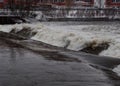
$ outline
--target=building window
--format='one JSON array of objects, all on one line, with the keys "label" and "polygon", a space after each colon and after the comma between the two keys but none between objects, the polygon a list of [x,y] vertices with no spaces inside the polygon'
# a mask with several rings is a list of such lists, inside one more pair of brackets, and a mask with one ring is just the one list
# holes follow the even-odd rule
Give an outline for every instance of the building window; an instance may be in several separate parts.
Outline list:
[{"label": "building window", "polygon": [[77,1],[81,1],[88,2],[92,2],[94,0],[74,0]]},{"label": "building window", "polygon": [[120,0],[112,0],[113,3],[120,3]]},{"label": "building window", "polygon": [[0,0],[0,2],[5,2],[2,0]]},{"label": "building window", "polygon": [[83,0],[86,2],[92,2],[92,0]]},{"label": "building window", "polygon": [[63,2],[65,1],[63,0],[53,0],[53,3],[55,3],[58,2],[56,3]]}]

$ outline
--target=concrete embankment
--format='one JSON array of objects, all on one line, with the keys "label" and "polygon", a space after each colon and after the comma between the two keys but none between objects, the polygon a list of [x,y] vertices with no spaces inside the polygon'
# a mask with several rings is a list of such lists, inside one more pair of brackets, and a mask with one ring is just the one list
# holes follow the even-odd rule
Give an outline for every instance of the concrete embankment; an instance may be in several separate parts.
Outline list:
[{"label": "concrete embankment", "polygon": [[41,86],[39,85],[46,86],[119,86],[120,84],[120,79],[115,73],[111,71],[111,69],[119,64],[120,64],[120,60],[115,58],[105,57],[101,57],[84,53],[72,51],[61,48],[55,47],[44,43],[26,39],[13,34],[9,34],[1,32],[0,33],[0,78],[0,86]]}]

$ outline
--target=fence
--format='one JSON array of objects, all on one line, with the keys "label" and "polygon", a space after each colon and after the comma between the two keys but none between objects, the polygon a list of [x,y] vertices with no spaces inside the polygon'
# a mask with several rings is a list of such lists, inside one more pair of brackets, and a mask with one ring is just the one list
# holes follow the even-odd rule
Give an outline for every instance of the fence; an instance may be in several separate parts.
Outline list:
[{"label": "fence", "polygon": [[112,18],[119,17],[120,19],[120,9],[115,9],[111,8],[113,9],[56,9],[44,10],[42,11],[44,15],[48,17],[49,18],[94,18],[107,17]]}]

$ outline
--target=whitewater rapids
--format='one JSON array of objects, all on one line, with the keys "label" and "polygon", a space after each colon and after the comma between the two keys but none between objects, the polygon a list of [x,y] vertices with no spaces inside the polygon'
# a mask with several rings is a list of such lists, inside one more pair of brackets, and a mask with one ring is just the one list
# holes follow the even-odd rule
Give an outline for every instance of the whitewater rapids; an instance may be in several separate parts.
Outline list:
[{"label": "whitewater rapids", "polygon": [[35,35],[31,37],[31,39],[44,42],[45,43],[56,46],[62,47],[73,50],[78,51],[79,51],[84,48],[88,46],[89,46],[89,44],[93,43],[93,47],[103,43],[108,43],[109,45],[108,49],[101,52],[99,55],[104,56],[116,57],[119,58],[120,56],[120,29],[119,24],[113,25],[64,25],[58,24],[60,25],[53,23],[55,24],[46,24],[36,23],[34,24],[25,24],[7,25],[0,25],[0,31],[6,32],[8,33],[12,31],[13,30],[15,30],[15,32],[21,31],[22,29],[27,28],[31,30],[31,32],[36,32],[36,34]]}]

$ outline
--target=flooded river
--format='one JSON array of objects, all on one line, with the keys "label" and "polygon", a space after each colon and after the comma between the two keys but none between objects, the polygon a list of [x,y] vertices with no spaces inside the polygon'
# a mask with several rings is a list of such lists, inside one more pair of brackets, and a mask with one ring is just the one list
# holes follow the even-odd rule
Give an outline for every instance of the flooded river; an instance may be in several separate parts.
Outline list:
[{"label": "flooded river", "polygon": [[[115,59],[107,57],[101,57],[93,56],[88,54],[82,53],[66,50],[48,45],[43,43],[31,40],[20,40],[12,38],[10,35],[6,37],[7,33],[3,33],[1,32],[0,34],[2,34],[0,38],[0,86],[119,86],[120,84],[119,80],[120,82],[119,76],[118,76],[110,70],[112,69],[112,68],[120,63],[119,59]],[[110,67],[109,65],[108,67],[110,61],[111,65]],[[91,61],[88,57],[92,58]],[[99,58],[96,61],[95,58]],[[105,58],[106,59],[101,59],[101,58]],[[108,65],[104,65],[104,64],[108,64]]]},{"label": "flooded river", "polygon": [[5,25],[0,25],[0,81],[0,86],[120,86],[120,65],[120,57],[119,59],[120,53],[119,55],[120,47],[120,37],[119,30],[120,32],[119,26],[120,26],[119,22],[64,22],[44,22],[40,23],[25,24]]}]

